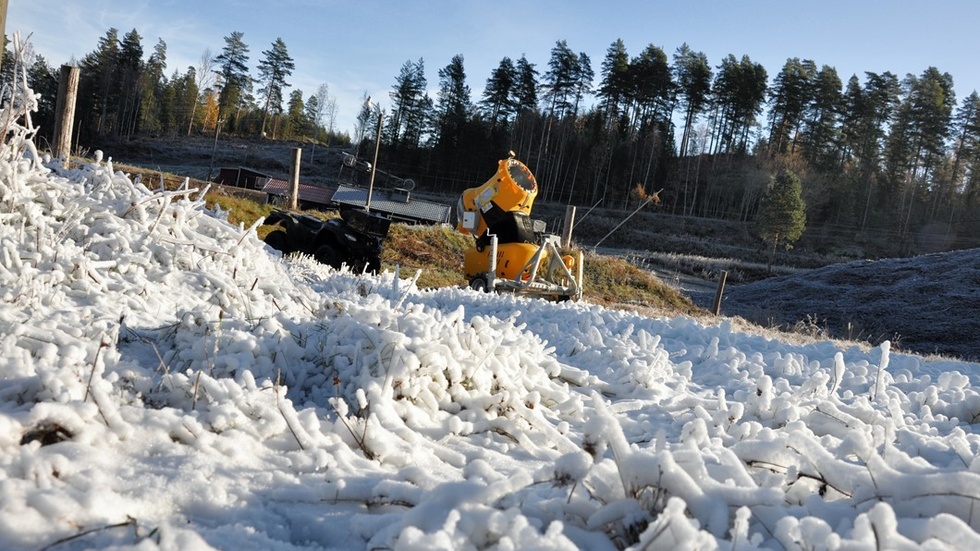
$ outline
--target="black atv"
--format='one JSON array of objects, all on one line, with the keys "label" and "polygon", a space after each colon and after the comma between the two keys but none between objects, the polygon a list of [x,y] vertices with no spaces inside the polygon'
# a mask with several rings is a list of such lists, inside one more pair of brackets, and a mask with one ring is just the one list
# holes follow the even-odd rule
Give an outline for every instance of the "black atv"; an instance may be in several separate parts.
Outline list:
[{"label": "black atv", "polygon": [[341,210],[341,218],[323,220],[307,215],[276,209],[265,219],[265,224],[281,226],[264,237],[265,242],[285,255],[296,252],[304,253],[312,256],[319,262],[339,269],[344,263],[354,272],[367,271],[377,273],[380,269],[380,259],[384,240],[388,233],[391,220],[383,216],[362,210]]}]

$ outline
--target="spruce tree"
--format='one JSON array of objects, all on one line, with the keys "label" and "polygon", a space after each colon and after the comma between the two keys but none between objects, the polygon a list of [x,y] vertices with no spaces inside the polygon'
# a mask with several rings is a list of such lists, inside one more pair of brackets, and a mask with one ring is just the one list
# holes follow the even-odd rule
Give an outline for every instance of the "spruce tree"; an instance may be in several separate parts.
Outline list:
[{"label": "spruce tree", "polygon": [[772,263],[777,247],[781,245],[788,249],[801,237],[806,225],[805,203],[802,197],[802,185],[799,177],[791,171],[785,170],[775,178],[762,198],[756,226],[758,235],[765,241],[771,244],[769,263],[769,268],[771,272]]},{"label": "spruce tree", "polygon": [[309,120],[306,115],[306,108],[303,98],[303,92],[297,89],[290,93],[287,105],[286,116],[282,134],[286,138],[297,138],[306,135]]}]

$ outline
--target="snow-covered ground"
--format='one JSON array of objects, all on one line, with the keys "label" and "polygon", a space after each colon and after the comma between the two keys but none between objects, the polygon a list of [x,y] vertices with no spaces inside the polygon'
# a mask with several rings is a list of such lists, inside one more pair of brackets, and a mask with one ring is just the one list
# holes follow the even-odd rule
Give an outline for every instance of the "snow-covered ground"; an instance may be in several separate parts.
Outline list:
[{"label": "snow-covered ground", "polygon": [[[418,290],[409,274],[361,275],[332,271],[307,259],[284,260],[258,240],[253,228],[234,227],[202,204],[203,190],[162,191],[132,181],[108,160],[67,170],[36,162],[29,127],[14,124],[0,156],[0,549],[618,549],[980,549],[979,364],[893,353],[887,343],[869,350],[828,341],[798,344],[735,330],[728,320],[709,326],[687,317],[657,319],[582,303],[555,304],[455,289]],[[17,110],[30,108],[30,92],[22,89]]]}]

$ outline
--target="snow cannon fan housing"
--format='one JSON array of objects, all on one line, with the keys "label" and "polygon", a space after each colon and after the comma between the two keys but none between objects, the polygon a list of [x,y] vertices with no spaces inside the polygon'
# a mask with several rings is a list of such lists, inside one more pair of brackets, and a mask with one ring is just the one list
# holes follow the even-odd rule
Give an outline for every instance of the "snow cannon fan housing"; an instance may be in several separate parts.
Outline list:
[{"label": "snow cannon fan housing", "polygon": [[495,227],[507,223],[508,219],[527,217],[530,213],[535,198],[538,192],[538,187],[535,177],[523,163],[513,158],[498,161],[498,169],[492,178],[480,186],[463,191],[457,205],[457,230],[478,238],[490,232],[494,233]]}]

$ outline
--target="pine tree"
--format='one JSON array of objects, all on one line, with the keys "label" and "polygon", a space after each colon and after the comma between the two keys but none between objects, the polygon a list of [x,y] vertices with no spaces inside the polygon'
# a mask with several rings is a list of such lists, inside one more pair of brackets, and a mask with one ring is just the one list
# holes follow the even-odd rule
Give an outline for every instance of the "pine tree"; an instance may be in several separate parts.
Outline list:
[{"label": "pine tree", "polygon": [[687,155],[692,128],[698,116],[705,108],[709,100],[712,72],[706,56],[700,52],[692,52],[685,42],[674,54],[674,70],[680,101],[685,110],[684,125],[680,148],[680,156]]},{"label": "pine tree", "polygon": [[515,110],[518,114],[530,111],[536,111],[538,106],[538,95],[537,90],[539,85],[537,77],[539,73],[536,69],[534,64],[531,64],[523,54],[516,64],[516,73],[517,77],[513,88],[512,97],[512,101]]},{"label": "pine tree", "polygon": [[577,118],[579,111],[579,106],[586,96],[592,93],[592,84],[595,74],[592,68],[590,56],[583,52],[578,53],[578,65],[575,77],[576,82],[573,95],[574,97],[572,111],[572,116]]},{"label": "pine tree", "polygon": [[625,108],[625,104],[630,94],[630,60],[625,45],[621,39],[617,39],[607,50],[605,57],[601,65],[601,71],[602,79],[596,95],[601,99],[605,115],[610,123],[614,122]]},{"label": "pine tree", "polygon": [[964,99],[954,118],[954,129],[958,135],[955,141],[954,165],[952,171],[957,191],[962,187],[964,172],[973,172],[980,170],[980,166],[974,167],[969,165],[969,160],[973,159],[980,151],[980,95],[974,90],[968,97]]},{"label": "pine tree", "polygon": [[552,50],[548,70],[543,77],[545,89],[544,99],[549,100],[548,114],[560,119],[573,112],[573,101],[580,84],[581,68],[578,57],[568,46],[566,41],[560,39]]},{"label": "pine tree", "polygon": [[675,86],[665,52],[657,46],[649,44],[639,56],[631,61],[628,72],[631,85],[630,89],[632,98],[635,102],[637,115],[635,125],[637,130],[654,121],[665,120],[669,118],[669,112],[672,108],[674,90]]},{"label": "pine tree", "polygon": [[806,225],[805,203],[802,197],[802,185],[798,176],[792,172],[787,170],[780,173],[771,184],[762,199],[757,220],[757,233],[765,241],[771,244],[769,263],[769,268],[771,272],[772,263],[777,247],[782,244],[787,250],[801,237]]},{"label": "pine tree", "polygon": [[466,77],[462,55],[455,55],[447,66],[439,70],[440,81],[436,107],[437,127],[438,125],[437,147],[445,152],[455,150],[460,146],[461,140],[471,109],[471,91],[465,81]]},{"label": "pine tree", "polygon": [[243,32],[236,31],[225,37],[225,45],[221,53],[214,59],[219,69],[222,85],[219,95],[219,103],[220,107],[219,118],[229,121],[230,128],[237,128],[237,121],[244,106],[250,99],[252,88],[252,80],[248,69],[249,54],[249,47],[243,42]]},{"label": "pine tree", "polygon": [[[948,179],[932,177],[945,163],[945,145],[950,133],[952,116],[955,103],[952,78],[948,73],[941,73],[933,66],[923,72],[921,76],[908,75],[904,82],[905,100],[900,106],[888,140],[886,173],[889,179],[890,203],[897,206],[900,232],[907,236],[911,225],[913,212],[917,206],[927,203],[929,191],[933,196],[931,211],[936,213],[941,197],[948,192],[942,189],[950,184]],[[928,222],[928,209],[919,207],[921,222]]]},{"label": "pine tree", "polygon": [[843,108],[842,83],[835,68],[824,65],[814,78],[812,85],[812,100],[804,115],[803,138],[806,159],[825,170],[832,170],[834,166],[834,154],[840,141],[838,124]]},{"label": "pine tree", "polygon": [[166,43],[160,39],[146,63],[140,79],[139,89],[141,94],[139,111],[140,129],[144,131],[159,132],[161,128],[159,97],[163,92],[166,85],[166,78],[164,74],[166,67]]},{"label": "pine tree", "polygon": [[81,126],[96,136],[102,137],[111,130],[111,121],[115,119],[115,113],[118,103],[116,99],[117,89],[115,85],[120,53],[117,29],[111,27],[99,41],[96,50],[86,55],[80,63],[81,67],[79,102],[77,110],[81,117],[89,116],[91,120],[83,122]]},{"label": "pine tree", "polygon": [[504,57],[496,68],[492,71],[491,76],[487,79],[482,98],[479,104],[482,112],[490,122],[490,133],[492,134],[498,125],[505,127],[514,110],[511,95],[517,76],[513,61],[508,57]]},{"label": "pine tree", "polygon": [[530,160],[533,143],[533,137],[540,119],[538,111],[538,72],[533,64],[528,61],[523,54],[516,64],[516,79],[511,94],[511,102],[515,112],[512,143],[510,147],[526,162]]},{"label": "pine tree", "polygon": [[[291,86],[286,80],[292,73],[295,67],[294,61],[289,55],[285,44],[282,39],[278,37],[273,43],[271,49],[262,52],[264,58],[258,63],[258,69],[262,86],[259,92],[264,99],[263,115],[260,136],[265,138],[268,118],[271,111],[276,116],[282,115],[283,90]],[[275,131],[273,131],[273,139],[275,139]]]},{"label": "pine tree", "polygon": [[771,153],[783,153],[794,148],[797,140],[797,132],[802,122],[806,108],[810,105],[812,96],[812,81],[817,77],[813,62],[808,60],[801,61],[798,57],[787,60],[779,74],[775,77],[773,85],[769,92],[770,102],[770,122],[769,147]]},{"label": "pine tree", "polygon": [[140,101],[140,82],[144,67],[142,59],[143,52],[141,38],[135,28],[124,36],[120,44],[120,51],[116,84],[117,96],[119,102],[113,135],[130,137],[135,133]]},{"label": "pine tree", "polygon": [[411,148],[417,147],[426,125],[426,120],[431,110],[431,99],[424,93],[428,82],[424,75],[424,62],[421,58],[416,62],[406,61],[403,65],[392,91],[389,95],[393,103],[392,114],[388,121],[387,132],[391,143]]},{"label": "pine tree", "polygon": [[[861,85],[856,77],[852,77],[848,84],[844,99],[844,113],[842,117],[842,134],[850,157],[856,161],[856,181],[862,186],[864,197],[863,211],[861,217],[861,229],[866,226],[871,209],[871,205],[877,193],[875,187],[876,177],[880,168],[880,161],[886,129],[892,118],[899,101],[900,86],[897,77],[889,72],[879,74],[867,72],[865,83]],[[850,159],[845,156],[842,160],[846,162]]]},{"label": "pine tree", "polygon": [[713,85],[714,96],[720,115],[717,119],[719,141],[716,148],[726,153],[739,152],[745,153],[748,148],[749,129],[755,124],[756,118],[761,112],[767,89],[767,71],[759,64],[753,63],[747,55],[738,60],[731,54],[723,59]]}]

